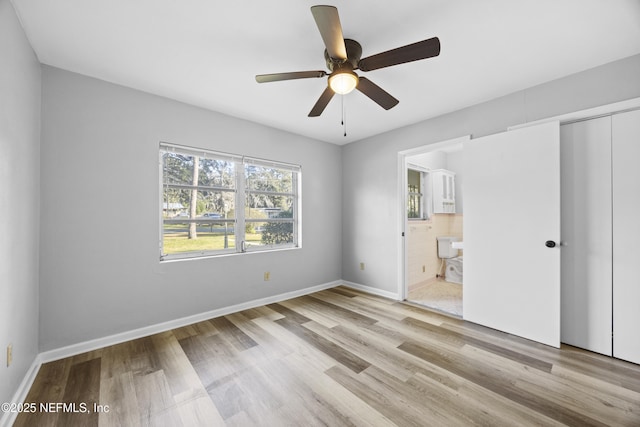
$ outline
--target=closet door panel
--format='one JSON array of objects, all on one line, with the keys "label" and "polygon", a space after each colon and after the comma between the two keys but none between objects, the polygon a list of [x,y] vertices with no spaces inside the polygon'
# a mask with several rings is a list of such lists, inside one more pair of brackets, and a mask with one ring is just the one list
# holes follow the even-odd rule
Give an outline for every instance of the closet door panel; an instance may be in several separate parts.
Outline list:
[{"label": "closet door panel", "polygon": [[613,186],[613,301],[614,308],[613,323],[613,352],[615,357],[640,364],[640,110],[614,115],[612,124]]},{"label": "closet door panel", "polygon": [[463,143],[463,167],[465,179],[464,252],[464,319],[555,347],[560,346],[560,249],[556,244],[560,239],[560,133],[558,121],[543,124],[470,140]]},{"label": "closet door panel", "polygon": [[612,225],[611,188],[611,116],[561,126],[561,233],[562,237],[561,266],[561,342],[610,356],[612,352],[612,244],[611,229]]}]

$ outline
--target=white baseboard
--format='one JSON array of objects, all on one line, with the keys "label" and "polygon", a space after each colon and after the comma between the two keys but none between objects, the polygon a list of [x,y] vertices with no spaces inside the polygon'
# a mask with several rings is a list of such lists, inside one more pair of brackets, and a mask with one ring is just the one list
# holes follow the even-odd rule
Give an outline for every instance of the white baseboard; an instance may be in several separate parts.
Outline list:
[{"label": "white baseboard", "polygon": [[251,301],[173,320],[112,335],[51,350],[43,352],[39,355],[41,363],[53,361],[124,342],[177,328],[248,309],[282,301],[338,286],[344,283],[342,280],[327,283]]},{"label": "white baseboard", "polygon": [[368,286],[347,281],[342,281],[342,284],[347,287],[351,287],[351,288],[375,295],[383,297],[392,299],[398,301],[402,300],[401,299],[398,293],[391,292],[382,290]]},{"label": "white baseboard", "polygon": [[[9,402],[12,403],[23,403],[28,393],[31,388],[42,363],[39,353],[34,359],[13,397]],[[19,412],[4,412],[0,418],[0,426],[5,427],[13,426]]]}]

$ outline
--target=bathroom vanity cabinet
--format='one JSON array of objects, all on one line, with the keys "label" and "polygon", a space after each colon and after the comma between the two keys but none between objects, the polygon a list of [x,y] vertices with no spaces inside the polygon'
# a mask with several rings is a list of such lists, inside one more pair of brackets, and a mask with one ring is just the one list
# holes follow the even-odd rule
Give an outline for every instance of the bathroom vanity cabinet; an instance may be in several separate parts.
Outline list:
[{"label": "bathroom vanity cabinet", "polygon": [[443,169],[439,169],[431,171],[431,180],[433,195],[433,213],[456,213],[455,196],[455,173],[451,171]]}]

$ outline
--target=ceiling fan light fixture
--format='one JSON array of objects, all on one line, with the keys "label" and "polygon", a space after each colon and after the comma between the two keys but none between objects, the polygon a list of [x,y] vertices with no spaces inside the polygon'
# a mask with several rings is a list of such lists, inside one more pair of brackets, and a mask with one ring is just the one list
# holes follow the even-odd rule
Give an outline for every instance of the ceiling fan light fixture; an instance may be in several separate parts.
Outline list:
[{"label": "ceiling fan light fixture", "polygon": [[358,84],[359,79],[356,73],[352,71],[347,69],[334,71],[329,77],[328,82],[329,86],[335,93],[343,95],[349,93],[355,89]]}]

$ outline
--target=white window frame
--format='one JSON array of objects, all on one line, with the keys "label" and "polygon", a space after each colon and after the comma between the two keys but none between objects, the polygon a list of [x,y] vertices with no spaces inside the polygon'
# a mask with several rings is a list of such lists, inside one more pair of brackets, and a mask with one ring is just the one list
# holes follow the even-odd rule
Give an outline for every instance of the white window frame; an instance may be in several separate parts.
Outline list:
[{"label": "white window frame", "polygon": [[[161,142],[159,150],[160,210],[159,208],[160,228],[159,245],[160,261],[164,261],[210,257],[224,255],[293,249],[301,247],[301,166],[293,164],[201,149]],[[225,187],[222,191],[234,191],[235,217],[223,219],[198,219],[198,223],[212,224],[230,222],[234,223],[235,248],[185,252],[169,254],[165,254],[163,249],[165,217],[163,217],[164,193],[165,184],[164,179],[163,153],[169,151],[181,154],[211,158],[233,162],[235,166],[235,188],[231,190]],[[246,188],[245,165],[251,165],[276,168],[292,172],[292,188],[291,193],[280,193],[265,191],[256,191],[261,194],[292,197],[292,219],[269,218],[256,219],[246,218],[245,209],[247,194],[257,192]],[[245,224],[250,223],[263,223],[266,222],[291,222],[293,229],[293,242],[284,244],[258,245],[248,244],[245,240]]]}]

